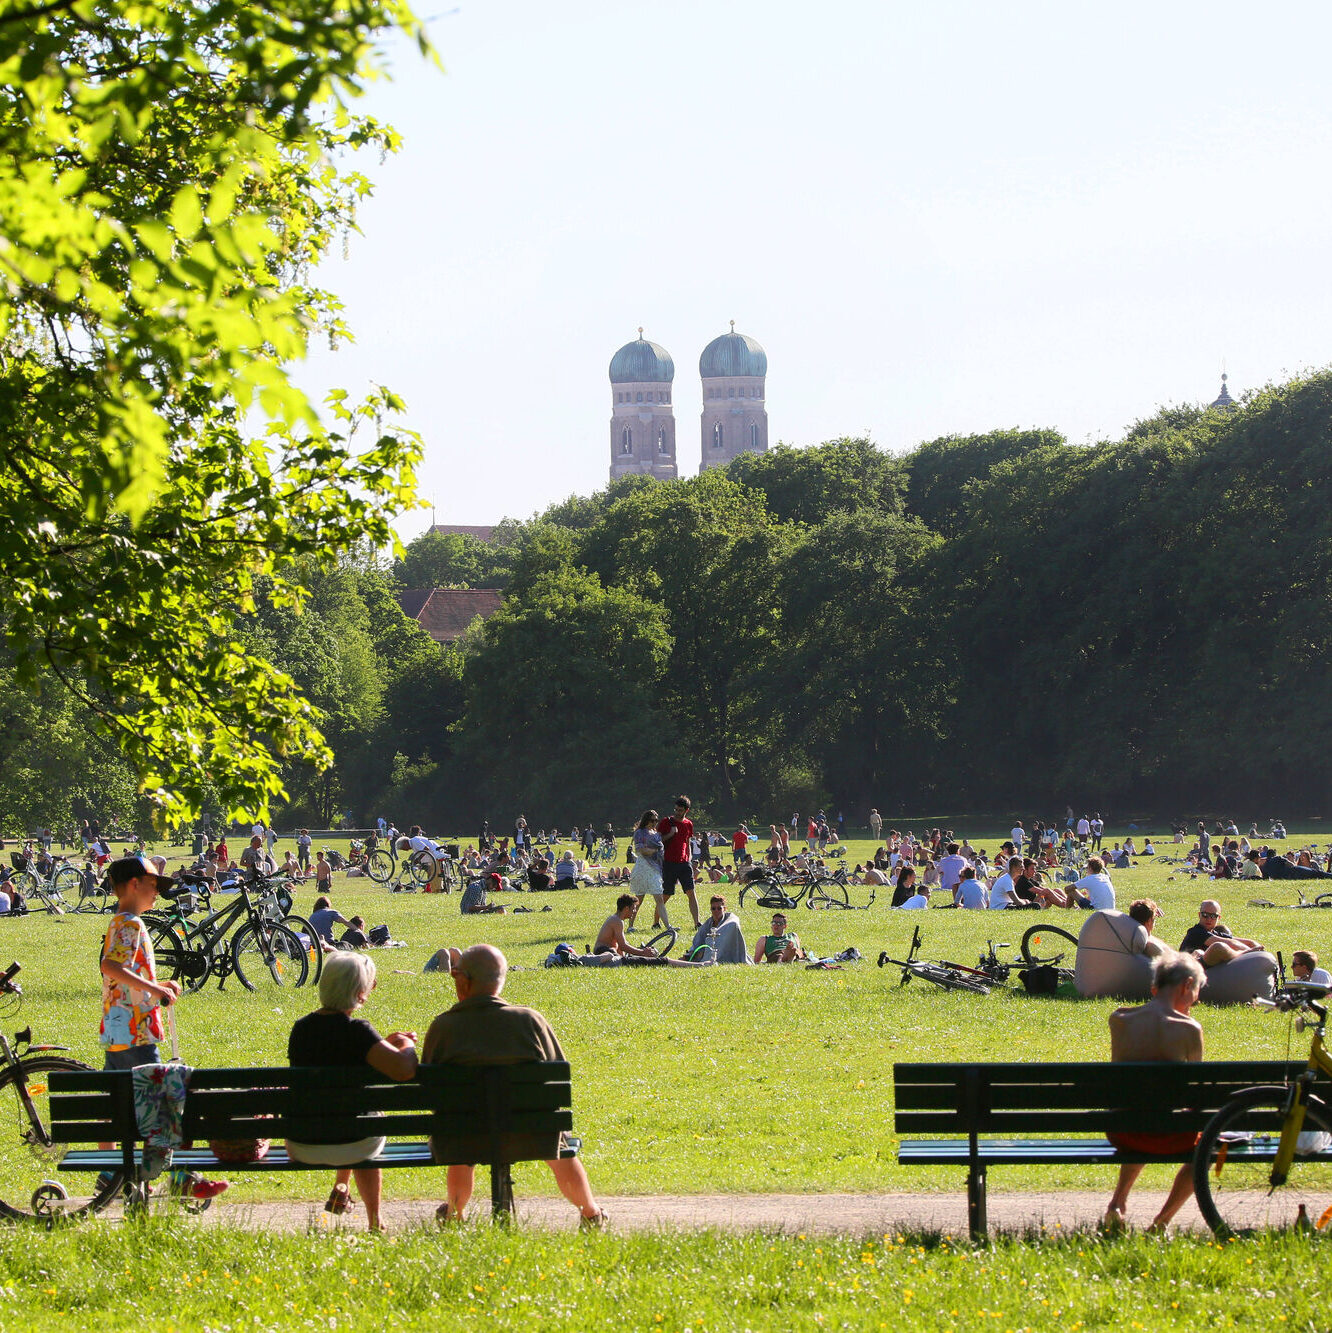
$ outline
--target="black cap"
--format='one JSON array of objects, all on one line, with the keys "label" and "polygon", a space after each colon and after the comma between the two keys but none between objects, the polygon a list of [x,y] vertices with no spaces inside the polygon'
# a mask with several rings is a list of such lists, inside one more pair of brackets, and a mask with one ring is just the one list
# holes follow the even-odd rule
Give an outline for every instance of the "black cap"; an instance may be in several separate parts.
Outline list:
[{"label": "black cap", "polygon": [[148,876],[154,879],[159,892],[175,887],[175,882],[171,877],[159,874],[154,864],[144,856],[129,856],[112,861],[108,866],[107,873],[112,886],[120,886],[137,877]]}]

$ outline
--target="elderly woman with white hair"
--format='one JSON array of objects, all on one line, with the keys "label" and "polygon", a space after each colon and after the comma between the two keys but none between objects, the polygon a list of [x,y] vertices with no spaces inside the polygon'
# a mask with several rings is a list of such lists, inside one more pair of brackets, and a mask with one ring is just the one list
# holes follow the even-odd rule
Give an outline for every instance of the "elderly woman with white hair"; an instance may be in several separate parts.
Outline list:
[{"label": "elderly woman with white hair", "polygon": [[[344,951],[326,959],[318,985],[321,1008],[295,1022],[288,1043],[289,1064],[294,1067],[357,1067],[364,1064],[395,1081],[409,1081],[417,1071],[416,1033],[396,1031],[382,1037],[370,1023],[353,1015],[367,1000],[376,983],[376,968],[369,956]],[[308,1164],[324,1164],[337,1168],[334,1188],[324,1209],[332,1214],[342,1214],[350,1202],[349,1182],[353,1175],[372,1231],[381,1230],[380,1213],[382,1173],[379,1167],[357,1166],[378,1156],[386,1143],[385,1137],[377,1136],[344,1143],[313,1143],[288,1140],[286,1146],[292,1159]]]}]

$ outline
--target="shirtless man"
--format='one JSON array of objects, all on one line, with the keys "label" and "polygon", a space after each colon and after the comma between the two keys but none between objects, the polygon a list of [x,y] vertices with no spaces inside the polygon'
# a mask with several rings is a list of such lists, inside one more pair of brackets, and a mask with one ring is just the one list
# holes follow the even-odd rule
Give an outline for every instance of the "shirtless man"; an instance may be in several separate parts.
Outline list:
[{"label": "shirtless man", "polygon": [[[1204,983],[1204,972],[1198,960],[1188,954],[1167,954],[1156,961],[1151,1001],[1142,1006],[1116,1009],[1109,1017],[1112,1061],[1202,1061],[1203,1037],[1201,1025],[1188,1016]],[[1113,1132],[1107,1136],[1117,1148],[1165,1155],[1190,1151],[1200,1136],[1196,1133],[1153,1133]],[[1126,1163],[1120,1166],[1118,1182],[1104,1217],[1106,1229],[1123,1228],[1128,1197],[1144,1166],[1139,1163]],[[1192,1166],[1188,1161],[1179,1168],[1168,1195],[1149,1230],[1161,1232],[1193,1193]]]},{"label": "shirtless man", "polygon": [[593,947],[593,955],[612,954],[624,957],[656,958],[656,951],[646,947],[639,948],[629,945],[625,937],[625,924],[631,916],[637,900],[635,894],[622,894],[617,900],[616,912],[603,923]]}]

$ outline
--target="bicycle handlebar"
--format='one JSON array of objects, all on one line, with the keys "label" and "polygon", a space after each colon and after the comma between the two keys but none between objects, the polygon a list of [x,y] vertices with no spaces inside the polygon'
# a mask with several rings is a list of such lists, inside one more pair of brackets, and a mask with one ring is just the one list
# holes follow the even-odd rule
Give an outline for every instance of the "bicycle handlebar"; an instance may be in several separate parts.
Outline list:
[{"label": "bicycle handlebar", "polygon": [[13,979],[21,970],[21,964],[15,960],[0,976],[0,992],[12,994],[21,994],[21,989],[14,983]]}]

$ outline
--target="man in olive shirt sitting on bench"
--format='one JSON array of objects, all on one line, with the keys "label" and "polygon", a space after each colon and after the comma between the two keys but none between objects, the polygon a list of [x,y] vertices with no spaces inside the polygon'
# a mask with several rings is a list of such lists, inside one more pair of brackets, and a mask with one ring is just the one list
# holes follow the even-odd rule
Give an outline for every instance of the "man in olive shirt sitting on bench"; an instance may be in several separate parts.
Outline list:
[{"label": "man in olive shirt sitting on bench", "polygon": [[[462,951],[450,949],[451,975],[459,1002],[433,1021],[421,1051],[421,1064],[459,1063],[464,1065],[515,1064],[530,1061],[565,1061],[565,1056],[546,1018],[530,1008],[506,1004],[500,997],[507,975],[507,960],[495,947],[480,943]],[[578,1158],[559,1158],[559,1135],[538,1144],[563,1196],[579,1208],[583,1228],[599,1228],[605,1224],[606,1215],[593,1197],[585,1170]],[[461,1219],[473,1192],[474,1165],[449,1165],[447,1172],[447,1201],[436,1210],[441,1222]]]}]

